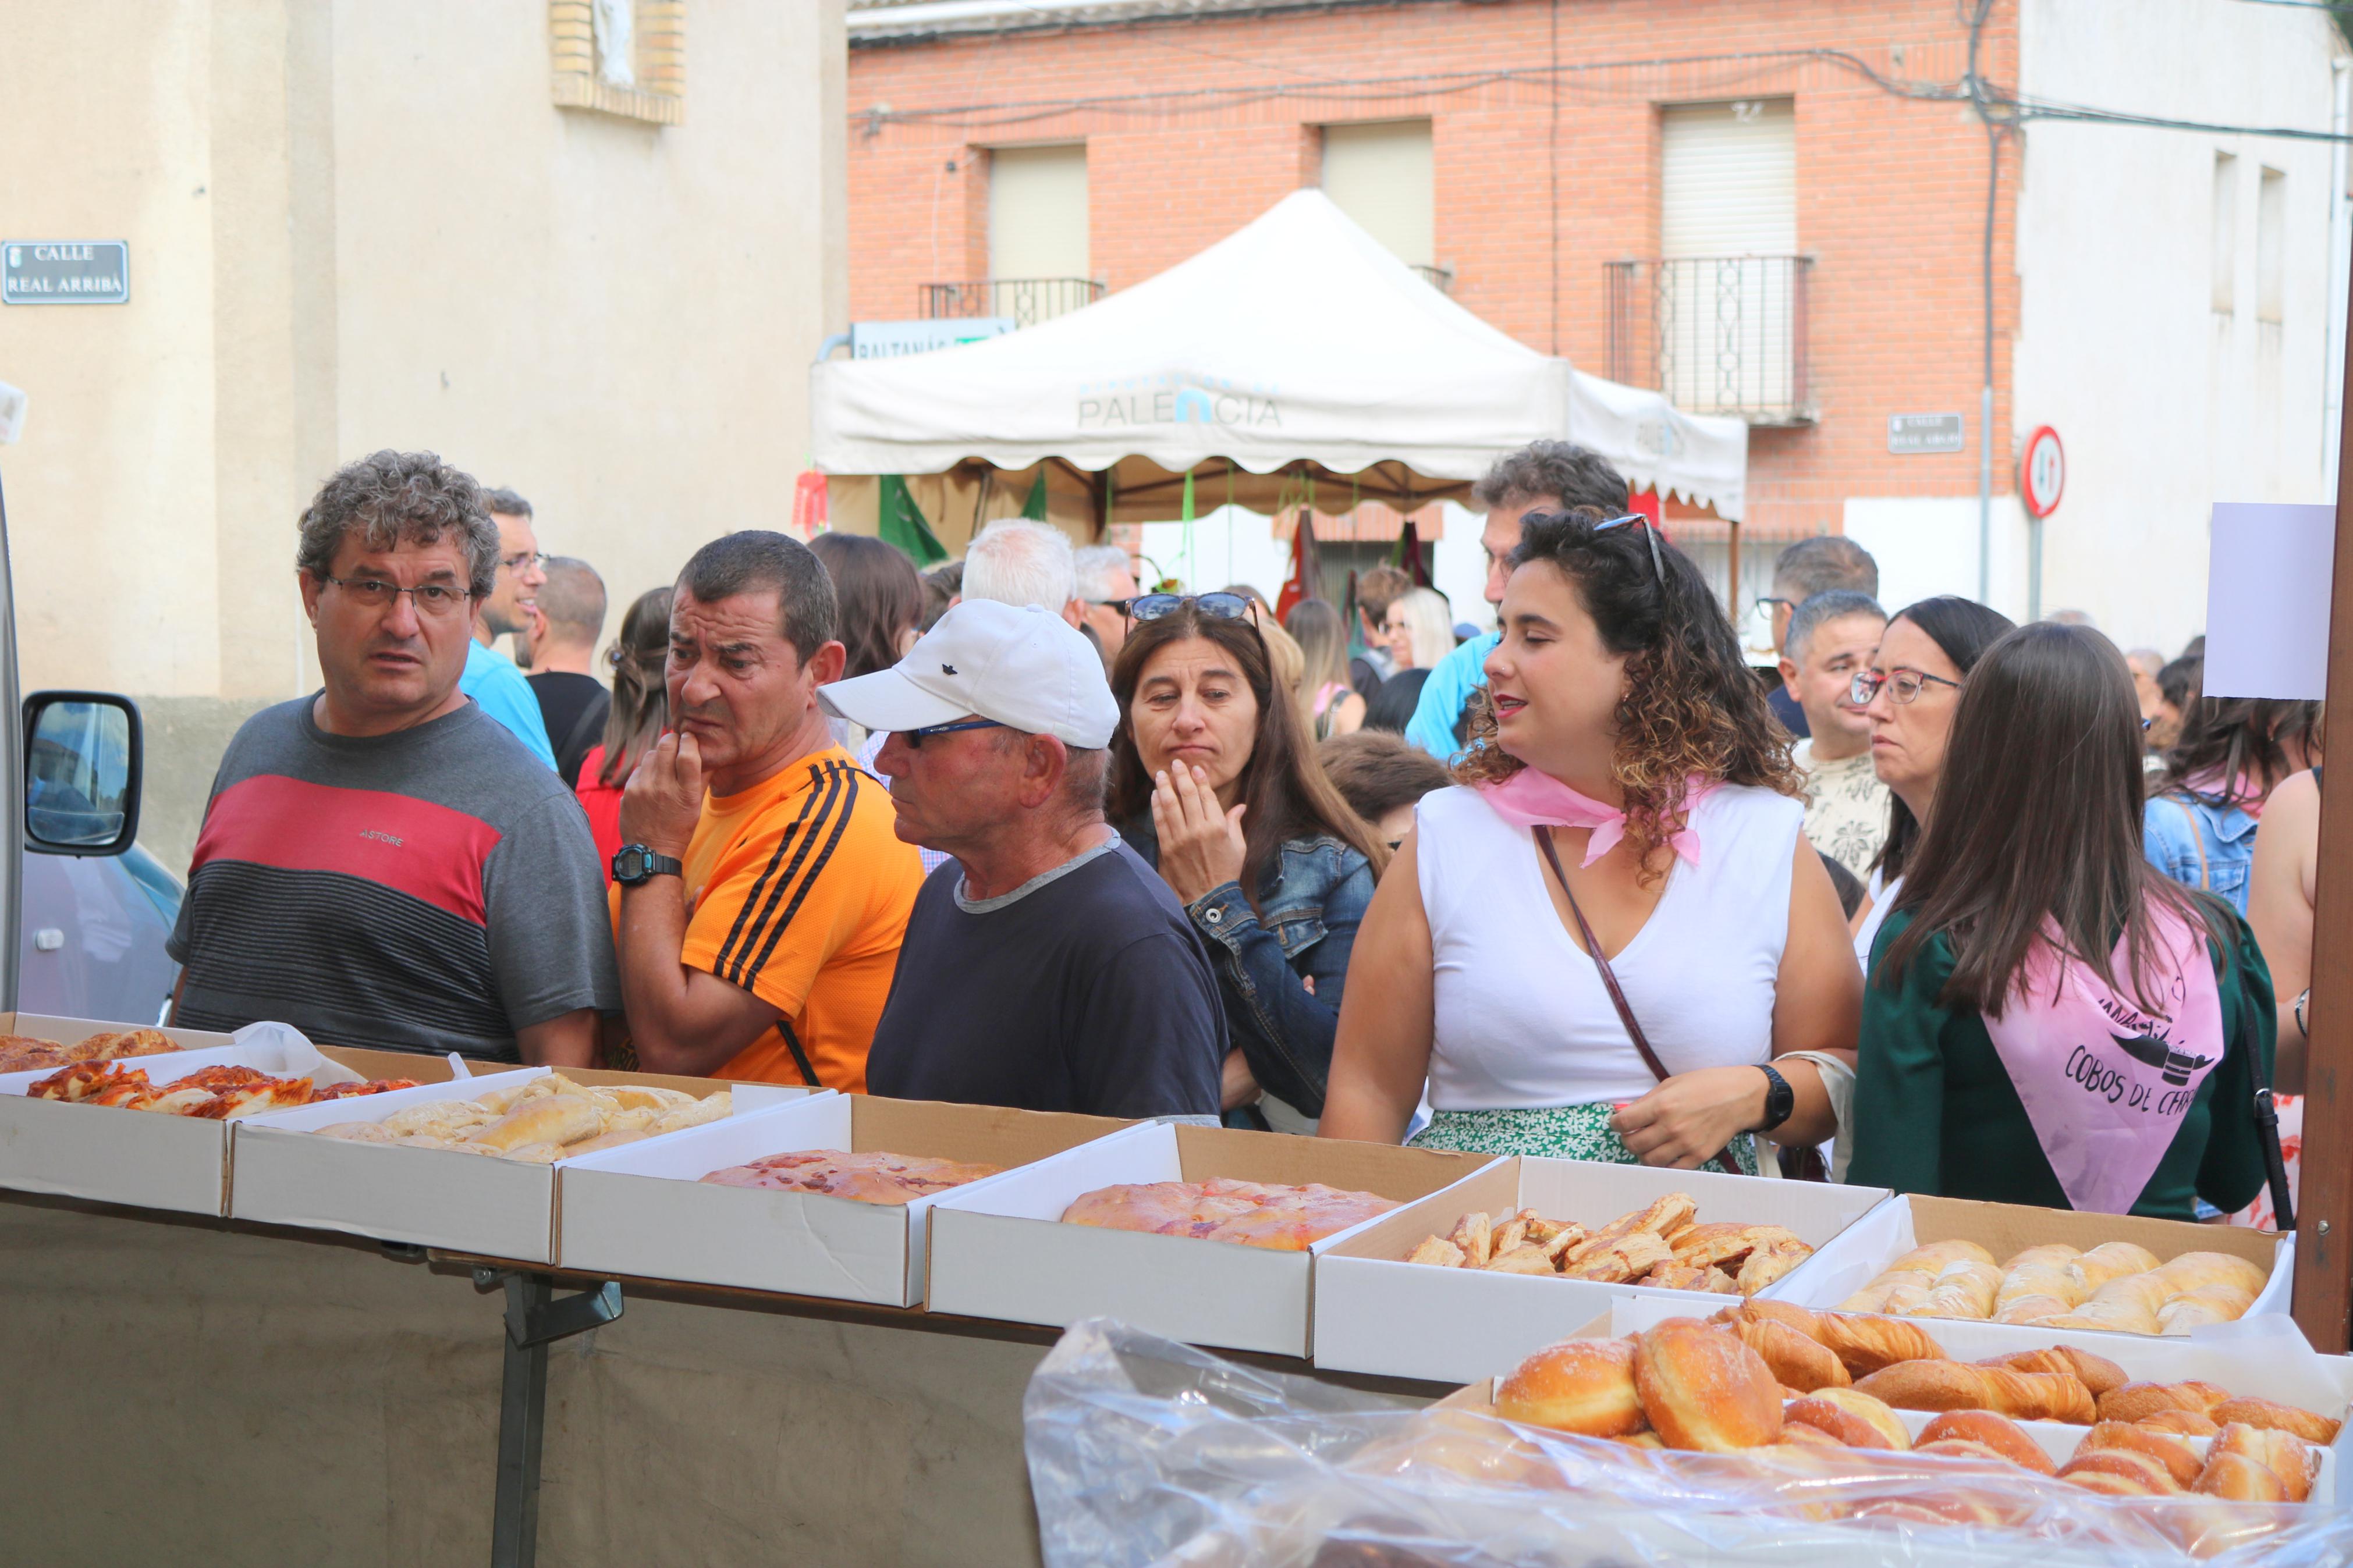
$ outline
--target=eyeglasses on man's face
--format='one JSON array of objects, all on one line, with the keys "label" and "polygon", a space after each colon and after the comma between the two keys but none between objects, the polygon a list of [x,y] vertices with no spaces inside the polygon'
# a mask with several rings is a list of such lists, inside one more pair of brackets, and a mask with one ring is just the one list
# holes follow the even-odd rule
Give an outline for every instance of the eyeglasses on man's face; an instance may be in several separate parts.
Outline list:
[{"label": "eyeglasses on man's face", "polygon": [[1900,668],[1885,673],[1873,670],[1858,672],[1851,682],[1850,698],[1856,706],[1865,706],[1873,700],[1883,688],[1887,689],[1892,703],[1907,706],[1917,699],[1925,686],[1931,684],[1959,689],[1962,683],[1918,671]]},{"label": "eyeglasses on man's face", "polygon": [[901,731],[911,749],[920,750],[925,738],[990,728],[1004,727],[1000,721],[984,719],[972,719],[909,730]]},{"label": "eyeglasses on man's face", "polygon": [[411,597],[420,616],[439,618],[459,615],[473,596],[470,591],[455,584],[431,583],[406,588],[381,579],[366,577],[341,578],[322,574],[320,581],[333,585],[357,604],[374,610],[387,610],[403,594]]},{"label": "eyeglasses on man's face", "polygon": [[535,551],[527,551],[502,557],[498,563],[501,568],[517,574],[534,567],[543,570],[550,558],[546,553]]}]

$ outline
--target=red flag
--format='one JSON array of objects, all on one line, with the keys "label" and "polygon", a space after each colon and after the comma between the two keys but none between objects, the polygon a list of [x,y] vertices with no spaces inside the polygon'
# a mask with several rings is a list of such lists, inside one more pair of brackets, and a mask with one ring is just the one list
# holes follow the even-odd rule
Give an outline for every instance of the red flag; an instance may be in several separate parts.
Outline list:
[{"label": "red flag", "polygon": [[796,536],[805,542],[828,526],[828,499],[826,476],[818,470],[804,470],[796,479],[791,530]]},{"label": "red flag", "polygon": [[1303,508],[1299,510],[1293,548],[1291,571],[1281,590],[1276,607],[1277,619],[1285,619],[1293,606],[1303,600],[1320,596],[1320,563],[1313,529],[1311,510]]}]

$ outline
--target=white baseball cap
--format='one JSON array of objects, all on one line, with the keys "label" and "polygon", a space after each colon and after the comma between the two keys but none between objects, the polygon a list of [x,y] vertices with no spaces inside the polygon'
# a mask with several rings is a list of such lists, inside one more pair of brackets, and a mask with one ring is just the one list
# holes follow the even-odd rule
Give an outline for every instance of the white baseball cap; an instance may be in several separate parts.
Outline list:
[{"label": "white baseball cap", "polygon": [[1054,735],[1071,747],[1094,750],[1107,745],[1118,723],[1118,710],[1093,645],[1058,616],[1034,605],[1019,607],[991,601],[966,600],[951,608],[895,667],[822,687],[818,697],[827,711],[874,731],[900,731],[926,728],[976,714],[1023,732]]}]

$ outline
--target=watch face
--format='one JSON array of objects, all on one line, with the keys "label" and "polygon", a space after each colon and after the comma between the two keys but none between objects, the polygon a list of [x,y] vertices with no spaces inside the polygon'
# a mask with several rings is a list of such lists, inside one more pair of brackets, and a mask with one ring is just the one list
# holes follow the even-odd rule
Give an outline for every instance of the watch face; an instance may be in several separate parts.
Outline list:
[{"label": "watch face", "polygon": [[616,854],[614,868],[616,880],[628,883],[642,879],[647,872],[645,850],[638,847],[630,846],[622,848]]}]

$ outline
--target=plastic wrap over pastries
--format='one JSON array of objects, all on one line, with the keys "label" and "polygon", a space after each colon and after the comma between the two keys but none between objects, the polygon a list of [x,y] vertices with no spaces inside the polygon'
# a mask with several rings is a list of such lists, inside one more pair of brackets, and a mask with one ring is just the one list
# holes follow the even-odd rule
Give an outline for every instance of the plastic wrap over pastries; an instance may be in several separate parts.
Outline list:
[{"label": "plastic wrap over pastries", "polygon": [[1303,1251],[1318,1240],[1398,1207],[1396,1203],[1370,1193],[1336,1189],[1318,1184],[1284,1185],[1212,1177],[1201,1183],[1173,1182],[1113,1185],[1082,1194],[1060,1216],[1064,1223],[1228,1242],[1268,1249]]},{"label": "plastic wrap over pastries", "polygon": [[516,1087],[493,1089],[473,1098],[430,1100],[399,1110],[380,1121],[343,1122],[318,1129],[319,1135],[370,1143],[392,1144],[491,1155],[526,1163],[549,1163],[723,1119],[732,1113],[732,1092],[723,1089],[700,1100],[681,1090],[653,1086],[586,1086],[554,1071]]},{"label": "plastic wrap over pastries", "polygon": [[1697,1202],[1679,1192],[1617,1217],[1595,1231],[1575,1222],[1547,1218],[1528,1207],[1499,1222],[1483,1211],[1467,1214],[1447,1236],[1430,1235],[1404,1259],[1418,1264],[1752,1297],[1810,1256],[1813,1248],[1783,1226],[1730,1222],[1696,1223]]},{"label": "plastic wrap over pastries", "polygon": [[1000,1173],[1002,1166],[877,1152],[806,1151],[786,1152],[744,1164],[710,1172],[700,1180],[720,1185],[818,1194],[882,1205],[901,1205]]},{"label": "plastic wrap over pastries", "polygon": [[75,1064],[178,1052],[182,1047],[158,1028],[143,1027],[125,1031],[95,1033],[70,1046],[42,1037],[23,1036],[0,1036],[0,1073],[54,1068]]},{"label": "plastic wrap over pastries", "polygon": [[[1849,1440],[1769,1405],[1754,1367],[1688,1319],[1563,1359],[1542,1394],[1620,1431],[1588,1437],[1458,1408],[1406,1409],[1378,1396],[1246,1367],[1101,1319],[1075,1324],[1040,1366],[1025,1399],[1026,1450],[1048,1568],[1103,1564],[1202,1568],[1647,1568],[1701,1563],[1808,1568],[1975,1568],[1994,1563],[2075,1568],[2224,1561],[2235,1568],[2318,1568],[2353,1562],[2353,1510],[2286,1502],[2308,1457],[2253,1434],[2206,1439],[2190,1473],[2178,1450],[2092,1429],[2050,1470],[2029,1461],[2024,1433],[2001,1416],[1940,1416],[1907,1448],[1885,1439],[1903,1424],[1860,1398],[1820,1401],[1855,1415]],[[1693,1448],[1669,1447],[1647,1401]],[[1624,1431],[1630,1409],[1642,1410],[1643,1428]]]},{"label": "plastic wrap over pastries", "polygon": [[2065,1329],[2094,1329],[2147,1334],[2184,1335],[2205,1324],[2234,1321],[2245,1313],[2268,1282],[2265,1269],[2234,1255],[2207,1251],[2188,1252],[2164,1262],[2137,1244],[2110,1241],[2084,1252],[2063,1243],[2030,1247],[1998,1265],[1986,1248],[1964,1239],[1925,1244],[1901,1258],[1841,1305],[1841,1310],[1904,1316],[1965,1318]]},{"label": "plastic wrap over pastries", "polygon": [[241,1066],[210,1065],[165,1083],[151,1083],[144,1070],[85,1061],[61,1069],[28,1087],[27,1097],[154,1111],[215,1120],[229,1120],[327,1100],[370,1095],[415,1086],[415,1080],[389,1079],[318,1087],[307,1079],[278,1078]]}]

